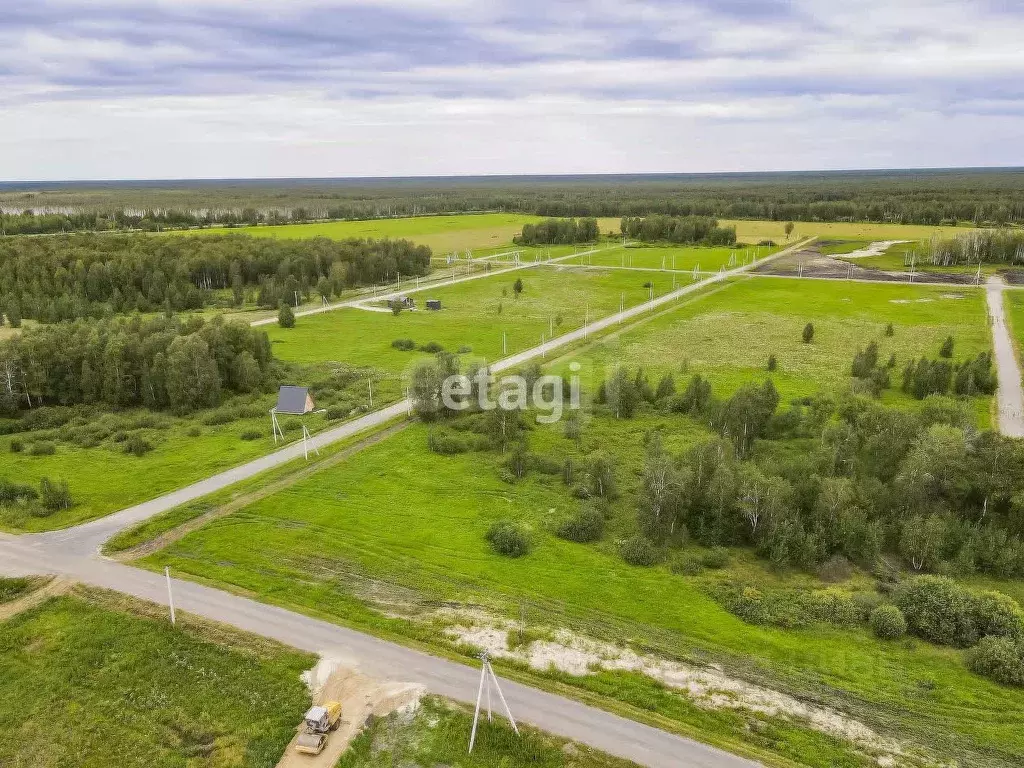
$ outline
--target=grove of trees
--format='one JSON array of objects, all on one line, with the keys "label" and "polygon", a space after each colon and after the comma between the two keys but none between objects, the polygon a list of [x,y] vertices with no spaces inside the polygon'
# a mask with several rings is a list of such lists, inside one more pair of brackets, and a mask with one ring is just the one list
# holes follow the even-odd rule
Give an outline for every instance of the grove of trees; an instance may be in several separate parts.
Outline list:
[{"label": "grove of trees", "polygon": [[218,405],[223,392],[247,393],[261,389],[270,371],[272,353],[266,333],[239,322],[205,321],[193,316],[187,319],[158,317],[146,321],[137,315],[112,319],[85,320],[26,328],[21,334],[0,342],[0,413],[12,415],[19,411],[46,405],[103,404],[113,408],[141,405],[156,409],[168,408],[180,412]]},{"label": "grove of trees", "polygon": [[199,309],[217,299],[214,291],[230,291],[230,302],[239,306],[250,291],[260,306],[276,308],[282,300],[294,304],[296,293],[306,298],[313,291],[329,297],[349,287],[395,279],[396,274],[413,276],[429,273],[431,249],[403,240],[333,240],[326,238],[295,240],[250,237],[242,235],[183,237],[143,235],[83,235],[0,239],[0,314],[51,322],[134,312]]},{"label": "grove of trees", "polygon": [[678,244],[696,244],[712,246],[726,246],[736,243],[736,227],[719,227],[714,217],[692,216],[677,217],[657,214],[644,217],[623,217],[620,226],[621,232],[627,237],[645,242],[665,241]]},{"label": "grove of trees", "polygon": [[571,244],[597,241],[599,233],[597,221],[593,218],[571,219],[558,219],[550,218],[535,224],[524,224],[520,235],[514,238],[515,244],[528,245],[555,244]]}]

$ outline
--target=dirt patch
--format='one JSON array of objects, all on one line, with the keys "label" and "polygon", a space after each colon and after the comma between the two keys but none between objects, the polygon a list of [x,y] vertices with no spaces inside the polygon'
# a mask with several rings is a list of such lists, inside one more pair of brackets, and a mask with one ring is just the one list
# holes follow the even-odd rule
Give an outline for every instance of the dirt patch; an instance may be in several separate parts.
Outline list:
[{"label": "dirt patch", "polygon": [[0,605],[0,622],[5,621],[22,612],[34,607],[51,598],[69,593],[75,585],[73,581],[66,579],[54,578],[38,589],[14,601]]},{"label": "dirt patch", "polygon": [[495,657],[520,661],[539,671],[555,670],[575,676],[584,676],[600,670],[633,672],[643,674],[685,695],[696,705],[708,709],[737,709],[798,721],[810,728],[850,742],[874,757],[880,765],[918,765],[922,762],[911,757],[910,750],[895,740],[882,736],[866,725],[843,713],[827,707],[809,704],[788,695],[732,677],[716,666],[701,666],[666,660],[634,652],[631,648],[596,641],[563,629],[549,630],[547,639],[537,639],[510,650],[509,633],[515,631],[514,625],[498,620],[482,621],[480,612],[460,615],[451,611],[442,611],[446,620],[457,622],[443,631],[456,642],[486,650]]},{"label": "dirt patch", "polygon": [[310,690],[313,705],[322,704],[328,701],[339,701],[342,706],[342,719],[337,729],[329,735],[326,748],[321,754],[315,756],[298,753],[294,749],[298,734],[290,743],[278,764],[278,768],[332,768],[354,739],[373,718],[385,717],[393,712],[414,711],[425,692],[423,686],[411,683],[379,681],[357,673],[346,667],[337,659],[321,658],[315,667],[303,674],[302,679]]},{"label": "dirt patch", "polygon": [[[815,243],[780,256],[753,269],[753,273],[779,276],[908,283],[911,275],[907,272],[865,268],[845,259],[874,255],[863,251],[852,254],[843,254],[839,257],[821,253],[820,248],[828,243]],[[959,273],[929,272],[917,274],[913,282],[944,283],[952,285],[974,284],[974,276]],[[871,245],[881,245],[884,243],[875,243]]]},{"label": "dirt patch", "polygon": [[121,562],[128,562],[147,556],[165,548],[206,525],[212,521],[228,515],[295,484],[313,474],[335,465],[349,458],[356,453],[381,441],[406,428],[411,422],[405,421],[374,433],[329,457],[306,466],[274,482],[262,486],[250,492],[242,494],[221,505],[210,510],[201,515],[163,533],[151,540],[128,550],[110,555],[111,559]]}]

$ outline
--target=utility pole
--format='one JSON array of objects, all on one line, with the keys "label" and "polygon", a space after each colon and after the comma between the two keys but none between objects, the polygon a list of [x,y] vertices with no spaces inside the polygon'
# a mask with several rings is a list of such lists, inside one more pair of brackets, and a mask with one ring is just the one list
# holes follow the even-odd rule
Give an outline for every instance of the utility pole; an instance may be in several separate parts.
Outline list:
[{"label": "utility pole", "polygon": [[368,379],[369,401],[369,406],[371,410],[373,407],[373,400],[372,383],[372,379]]}]

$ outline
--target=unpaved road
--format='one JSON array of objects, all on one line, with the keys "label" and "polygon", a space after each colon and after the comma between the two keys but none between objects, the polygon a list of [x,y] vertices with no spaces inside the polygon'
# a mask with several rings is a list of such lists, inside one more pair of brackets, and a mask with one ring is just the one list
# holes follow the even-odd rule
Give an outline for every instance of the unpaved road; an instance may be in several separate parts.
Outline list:
[{"label": "unpaved road", "polygon": [[991,276],[986,285],[986,295],[992,330],[998,380],[997,399],[998,414],[997,421],[999,431],[1004,435],[1017,438],[1024,437],[1024,389],[1022,389],[1022,375],[1006,320],[1004,301],[1005,282],[999,276]]}]

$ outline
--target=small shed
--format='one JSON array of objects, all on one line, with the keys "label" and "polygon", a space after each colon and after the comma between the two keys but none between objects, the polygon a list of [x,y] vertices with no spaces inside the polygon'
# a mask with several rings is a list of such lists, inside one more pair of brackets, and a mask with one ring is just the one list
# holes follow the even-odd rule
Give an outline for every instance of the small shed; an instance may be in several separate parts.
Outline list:
[{"label": "small shed", "polygon": [[295,386],[280,386],[277,404],[274,410],[278,413],[293,415],[303,415],[314,410],[315,406],[307,388]]},{"label": "small shed", "polygon": [[428,310],[432,310],[436,311],[441,309],[441,301],[437,299],[428,299],[426,302],[426,306]]}]

